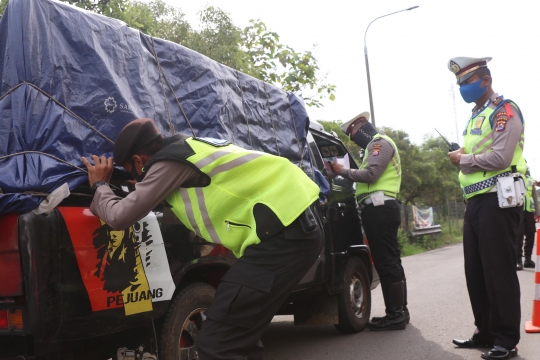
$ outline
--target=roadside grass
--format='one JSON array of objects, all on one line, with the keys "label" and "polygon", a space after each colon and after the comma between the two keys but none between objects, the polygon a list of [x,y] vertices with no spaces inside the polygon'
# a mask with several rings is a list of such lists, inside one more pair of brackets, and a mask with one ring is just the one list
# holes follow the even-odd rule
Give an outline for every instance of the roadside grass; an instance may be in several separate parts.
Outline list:
[{"label": "roadside grass", "polygon": [[398,239],[401,251],[401,256],[404,257],[421,253],[430,250],[462,242],[462,220],[459,220],[457,225],[454,221],[451,232],[447,224],[442,224],[442,232],[438,234],[426,235],[412,237],[410,233],[406,233],[400,228],[398,234]]}]

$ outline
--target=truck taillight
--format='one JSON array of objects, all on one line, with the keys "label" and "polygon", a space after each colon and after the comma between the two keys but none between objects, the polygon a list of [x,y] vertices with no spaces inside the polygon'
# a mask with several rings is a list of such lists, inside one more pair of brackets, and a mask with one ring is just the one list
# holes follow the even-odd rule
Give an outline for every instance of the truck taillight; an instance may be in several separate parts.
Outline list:
[{"label": "truck taillight", "polygon": [[19,248],[18,227],[18,214],[8,214],[0,216],[0,229],[1,233],[0,240],[0,275],[0,297],[5,296],[18,296],[22,295],[22,284],[21,261]]},{"label": "truck taillight", "polygon": [[22,310],[16,310],[12,311],[8,310],[0,310],[0,330],[23,330],[23,317]]}]

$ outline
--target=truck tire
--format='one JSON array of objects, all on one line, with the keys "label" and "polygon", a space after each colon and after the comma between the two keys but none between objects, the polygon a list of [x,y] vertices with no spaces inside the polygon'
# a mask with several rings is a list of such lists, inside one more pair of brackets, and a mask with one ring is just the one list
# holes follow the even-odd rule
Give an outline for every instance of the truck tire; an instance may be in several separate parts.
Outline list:
[{"label": "truck tire", "polygon": [[206,318],[203,313],[208,309],[212,302],[215,294],[215,288],[207,284],[198,282],[190,284],[181,290],[173,299],[164,320],[162,328],[159,352],[159,358],[163,360],[196,360],[198,357],[195,347],[195,341],[203,322]]},{"label": "truck tire", "polygon": [[364,331],[369,320],[371,309],[371,297],[369,277],[363,261],[357,257],[352,257],[348,259],[344,276],[344,291],[338,295],[338,313],[339,323],[335,325],[337,330],[344,333],[354,333]]}]

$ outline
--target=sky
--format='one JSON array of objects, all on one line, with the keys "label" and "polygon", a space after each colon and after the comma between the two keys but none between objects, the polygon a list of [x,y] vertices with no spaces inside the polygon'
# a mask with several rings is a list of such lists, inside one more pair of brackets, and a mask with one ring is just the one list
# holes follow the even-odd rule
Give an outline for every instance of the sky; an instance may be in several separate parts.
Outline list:
[{"label": "sky", "polygon": [[370,25],[366,37],[376,124],[406,131],[414,143],[421,144],[426,135],[436,135],[435,127],[451,141],[463,144],[462,134],[474,104],[467,104],[462,99],[453,74],[447,69],[449,58],[461,56],[494,58],[488,64],[492,74],[494,91],[517,103],[521,109],[526,123],[524,153],[534,177],[540,181],[540,123],[535,112],[535,105],[540,99],[535,89],[540,80],[540,72],[537,64],[540,60],[540,2],[523,0],[504,1],[496,0],[456,0],[449,2],[430,0],[321,1],[287,0],[258,1],[230,0],[165,0],[182,9],[191,24],[197,23],[197,13],[207,5],[216,6],[229,13],[235,24],[242,28],[248,25],[250,19],[261,19],[270,30],[279,33],[281,42],[299,51],[311,50],[316,43],[314,55],[318,60],[322,75],[326,74],[326,81],[337,86],[336,101],[325,101],[322,108],[307,108],[311,120],[337,120],[346,121],[369,108],[369,102],[364,55],[364,34],[369,23],[377,17],[417,5],[417,9],[402,12],[378,19]]}]

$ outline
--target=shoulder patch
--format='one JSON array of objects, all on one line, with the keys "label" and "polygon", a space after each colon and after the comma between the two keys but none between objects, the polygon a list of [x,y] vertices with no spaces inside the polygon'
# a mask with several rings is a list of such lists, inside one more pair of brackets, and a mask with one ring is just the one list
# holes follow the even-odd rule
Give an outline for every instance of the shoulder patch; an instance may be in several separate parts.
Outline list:
[{"label": "shoulder patch", "polygon": [[495,118],[496,122],[501,121],[508,121],[509,118],[507,112],[503,111],[499,111],[495,116]]},{"label": "shoulder patch", "polygon": [[381,147],[381,144],[374,144],[373,147],[372,155],[375,156],[379,155]]},{"label": "shoulder patch", "polygon": [[496,123],[495,127],[495,131],[497,132],[501,132],[505,130],[506,128],[506,124],[509,118],[506,112],[502,111],[500,112],[498,112],[495,117],[495,123]]}]

